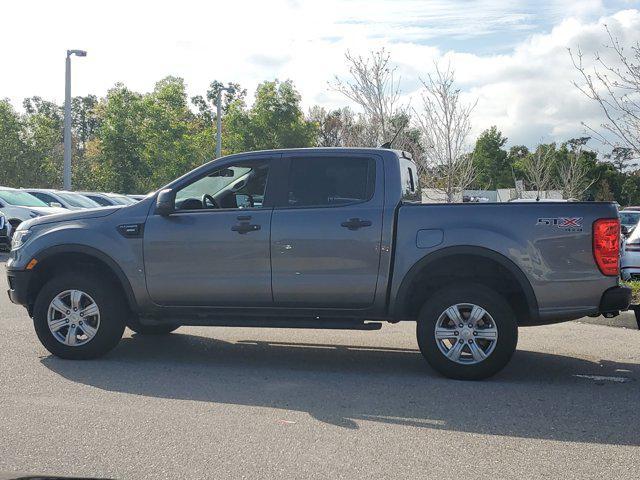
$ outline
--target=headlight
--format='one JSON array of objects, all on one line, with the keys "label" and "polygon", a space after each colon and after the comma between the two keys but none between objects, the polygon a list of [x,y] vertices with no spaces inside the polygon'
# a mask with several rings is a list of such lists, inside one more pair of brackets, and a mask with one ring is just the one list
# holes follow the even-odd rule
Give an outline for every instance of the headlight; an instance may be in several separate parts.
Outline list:
[{"label": "headlight", "polygon": [[13,235],[11,245],[11,250],[16,250],[23,246],[26,242],[31,234],[31,230],[17,230]]}]

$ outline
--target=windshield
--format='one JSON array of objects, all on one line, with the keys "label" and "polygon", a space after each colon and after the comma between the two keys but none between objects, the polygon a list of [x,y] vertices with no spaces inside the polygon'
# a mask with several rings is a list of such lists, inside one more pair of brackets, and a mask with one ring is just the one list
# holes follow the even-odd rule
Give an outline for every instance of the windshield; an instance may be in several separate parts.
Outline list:
[{"label": "windshield", "polygon": [[111,194],[107,196],[117,204],[122,205],[130,205],[138,202],[136,202],[136,201],[127,197],[123,195]]},{"label": "windshield", "polygon": [[621,224],[627,226],[633,226],[637,225],[640,218],[640,212],[621,212],[619,213]]},{"label": "windshield", "polygon": [[67,192],[56,192],[57,195],[64,200],[70,205],[75,207],[86,208],[97,208],[101,206],[92,200],[79,194]]},{"label": "windshield", "polygon": [[48,205],[34,196],[28,193],[22,191],[6,190],[0,190],[0,198],[4,201],[10,205],[18,206],[33,207],[48,207]]}]

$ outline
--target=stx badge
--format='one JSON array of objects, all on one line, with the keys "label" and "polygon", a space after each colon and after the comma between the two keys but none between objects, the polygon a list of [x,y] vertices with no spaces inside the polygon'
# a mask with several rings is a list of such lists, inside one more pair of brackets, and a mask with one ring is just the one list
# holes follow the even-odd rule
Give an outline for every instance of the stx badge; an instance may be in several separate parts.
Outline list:
[{"label": "stx badge", "polygon": [[539,226],[554,226],[565,231],[572,232],[582,232],[582,225],[583,217],[558,217],[556,218],[538,218],[536,225]]}]

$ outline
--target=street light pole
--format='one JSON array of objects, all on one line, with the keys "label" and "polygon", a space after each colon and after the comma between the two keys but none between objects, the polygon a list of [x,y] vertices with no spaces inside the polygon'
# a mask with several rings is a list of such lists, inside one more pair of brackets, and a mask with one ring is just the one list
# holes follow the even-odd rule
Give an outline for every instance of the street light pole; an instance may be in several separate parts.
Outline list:
[{"label": "street light pole", "polygon": [[71,149],[72,145],[71,132],[71,62],[70,57],[74,54],[81,57],[86,56],[87,51],[79,50],[67,50],[65,66],[65,95],[64,118],[64,155],[63,178],[63,186],[64,190],[71,190]]}]

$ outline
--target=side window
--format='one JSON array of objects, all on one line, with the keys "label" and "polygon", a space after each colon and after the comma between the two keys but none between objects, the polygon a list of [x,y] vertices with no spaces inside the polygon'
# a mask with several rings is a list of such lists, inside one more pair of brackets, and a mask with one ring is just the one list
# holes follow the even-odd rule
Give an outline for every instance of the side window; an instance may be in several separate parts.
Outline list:
[{"label": "side window", "polygon": [[112,204],[106,200],[101,197],[95,196],[87,195],[87,197],[102,206],[111,206]]},{"label": "side window", "polygon": [[242,162],[235,165],[228,165],[212,171],[207,175],[198,179],[176,192],[175,210],[228,209],[259,208],[263,207],[269,168],[269,160],[260,160],[249,162]]},{"label": "side window", "polygon": [[294,207],[325,206],[338,206],[362,202],[371,199],[375,184],[375,160],[365,158],[321,158],[292,158],[288,182],[287,201],[289,206]]},{"label": "side window", "polygon": [[403,157],[402,156],[399,160],[400,173],[401,175],[402,198],[404,201],[420,203],[422,200],[420,187],[418,181],[417,173],[415,164],[409,160]]},{"label": "side window", "polygon": [[54,198],[49,195],[45,193],[39,192],[33,192],[32,195],[49,205],[53,202],[59,203]]}]

